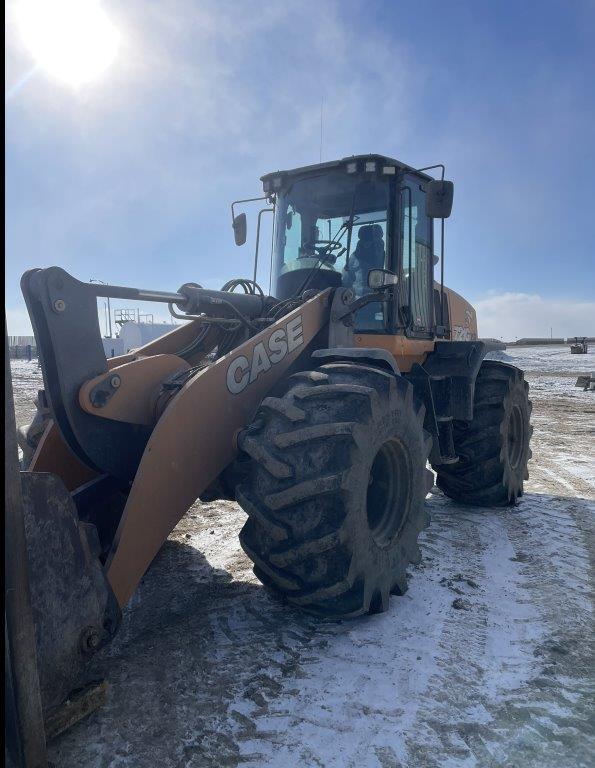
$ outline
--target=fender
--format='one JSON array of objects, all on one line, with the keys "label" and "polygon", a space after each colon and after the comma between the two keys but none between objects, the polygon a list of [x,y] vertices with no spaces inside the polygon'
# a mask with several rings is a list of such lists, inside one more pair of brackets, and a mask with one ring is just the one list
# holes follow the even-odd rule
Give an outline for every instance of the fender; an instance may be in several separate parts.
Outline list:
[{"label": "fender", "polygon": [[387,350],[381,348],[363,347],[335,347],[337,348],[317,349],[312,353],[312,357],[316,359],[321,359],[326,362],[335,361],[341,361],[345,360],[360,363],[369,363],[390,369],[396,376],[401,374],[394,356]]}]

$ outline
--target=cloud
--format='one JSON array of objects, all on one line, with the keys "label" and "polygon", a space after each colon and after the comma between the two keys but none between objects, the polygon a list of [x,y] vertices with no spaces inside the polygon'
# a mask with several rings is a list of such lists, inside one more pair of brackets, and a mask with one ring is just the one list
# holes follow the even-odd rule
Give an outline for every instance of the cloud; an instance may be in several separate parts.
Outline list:
[{"label": "cloud", "polygon": [[[372,12],[365,0],[304,0],[294,5],[267,0],[161,0],[157,3],[103,1],[122,38],[120,54],[104,78],[74,93],[37,72],[11,101],[7,119],[7,304],[22,307],[17,280],[26,268],[57,263],[83,281],[94,275],[112,283],[174,289],[187,280],[219,285],[231,276],[251,274],[256,208],[250,208],[249,244],[242,250],[234,250],[229,217],[229,201],[258,194],[261,173],[318,162],[321,100],[324,104],[323,161],[361,152],[385,152],[417,166],[444,160],[456,182],[455,215],[447,224],[447,282],[465,295],[482,295],[488,286],[498,290],[581,293],[585,300],[593,270],[580,221],[586,220],[589,195],[583,190],[591,159],[581,152],[593,122],[593,108],[587,98],[589,69],[580,57],[561,60],[551,52],[561,45],[548,46],[535,30],[504,58],[499,55],[508,42],[492,25],[490,15],[471,21],[467,11],[433,10],[430,24],[416,6],[400,8],[393,23],[390,2]],[[7,3],[7,88],[18,83],[33,65],[14,24],[14,0]],[[561,254],[572,253],[575,274],[585,275],[581,282],[561,266]]]},{"label": "cloud", "polygon": [[[225,279],[250,272],[256,227],[253,215],[250,226],[250,244],[242,251],[233,251],[228,204],[234,199],[258,195],[261,173],[318,162],[320,147],[320,107],[324,102],[323,161],[360,152],[383,151],[417,162],[413,148],[424,144],[415,137],[423,121],[415,118],[424,70],[411,46],[372,26],[364,32],[359,22],[360,1],[350,3],[350,14],[342,2],[309,0],[295,5],[259,0],[223,4],[215,0],[163,0],[155,5],[135,0],[126,4],[108,3],[111,19],[121,32],[121,52],[104,78],[76,92],[60,86],[39,71],[11,103],[7,132],[7,305],[22,306],[17,282],[24,269],[57,263],[83,281],[94,275],[112,283],[173,288],[188,280],[213,281],[226,268]],[[11,2],[8,7],[7,52],[9,88],[32,67],[32,60],[21,44]]]},{"label": "cloud", "polygon": [[595,335],[595,302],[582,301],[560,298],[546,298],[536,294],[507,292],[488,296],[473,303],[477,311],[479,334],[483,337],[497,338],[509,341],[524,337],[547,337],[551,334],[555,337],[566,337],[578,335]]}]

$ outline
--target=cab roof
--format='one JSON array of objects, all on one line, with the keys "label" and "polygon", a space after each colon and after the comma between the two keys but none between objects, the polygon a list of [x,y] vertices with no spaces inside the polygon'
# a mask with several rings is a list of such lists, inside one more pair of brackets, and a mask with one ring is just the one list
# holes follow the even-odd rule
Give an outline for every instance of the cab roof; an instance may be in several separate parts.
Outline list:
[{"label": "cab roof", "polygon": [[376,154],[364,154],[362,155],[354,155],[337,160],[290,169],[284,170],[280,170],[266,174],[261,177],[262,182],[272,182],[273,178],[281,177],[285,178],[289,177],[307,175],[314,172],[344,167],[351,163],[356,163],[359,170],[364,168],[366,162],[376,162],[379,166],[386,167],[394,167],[401,171],[406,171],[414,173],[424,180],[429,181],[433,178],[422,172],[419,172],[414,168],[398,160],[384,155]]}]

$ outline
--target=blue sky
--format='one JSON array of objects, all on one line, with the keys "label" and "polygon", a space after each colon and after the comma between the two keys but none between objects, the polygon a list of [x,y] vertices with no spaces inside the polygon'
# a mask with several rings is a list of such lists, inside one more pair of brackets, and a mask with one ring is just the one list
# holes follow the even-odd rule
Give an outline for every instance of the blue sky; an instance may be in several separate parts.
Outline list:
[{"label": "blue sky", "polygon": [[113,0],[102,4],[121,33],[117,60],[97,81],[74,90],[36,71],[18,91],[10,91],[35,65],[14,22],[15,3],[7,3],[7,74],[6,153],[6,305],[10,333],[25,333],[28,327],[18,283],[24,269],[58,263],[83,281],[95,277],[112,283],[174,290],[188,280],[216,288],[231,277],[251,274],[256,216],[249,217],[251,239],[243,249],[234,247],[228,206],[233,199],[258,195],[263,172],[317,162],[320,154],[320,105],[324,100],[322,158],[327,160],[363,152],[382,152],[418,166],[444,162],[455,185],[455,206],[447,224],[446,283],[477,304],[482,334],[499,336],[546,335],[595,334],[595,247],[592,239],[595,114],[595,4],[590,0],[526,2],[360,0],[280,2],[207,0]]}]

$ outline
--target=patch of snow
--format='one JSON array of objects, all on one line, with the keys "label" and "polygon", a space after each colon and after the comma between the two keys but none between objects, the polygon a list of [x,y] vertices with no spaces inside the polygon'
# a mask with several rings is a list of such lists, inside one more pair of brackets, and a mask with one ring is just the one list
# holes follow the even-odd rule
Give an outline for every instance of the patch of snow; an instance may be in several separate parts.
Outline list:
[{"label": "patch of snow", "polygon": [[501,694],[520,687],[532,673],[535,662],[532,650],[545,631],[536,608],[532,605],[520,572],[521,566],[515,559],[515,551],[507,535],[506,528],[499,519],[495,518],[487,525],[481,527],[480,535],[484,544],[483,561],[489,577],[485,583],[485,599],[489,609],[487,617],[486,652],[483,665],[484,673],[484,684],[490,697],[495,699]]},{"label": "patch of snow", "polygon": [[502,359],[493,355],[505,355],[508,359],[504,361],[517,366],[527,372],[556,374],[557,373],[577,374],[595,371],[595,345],[591,344],[587,354],[577,355],[571,353],[568,346],[507,347],[505,352],[500,351],[489,353],[485,358],[490,359]]}]

